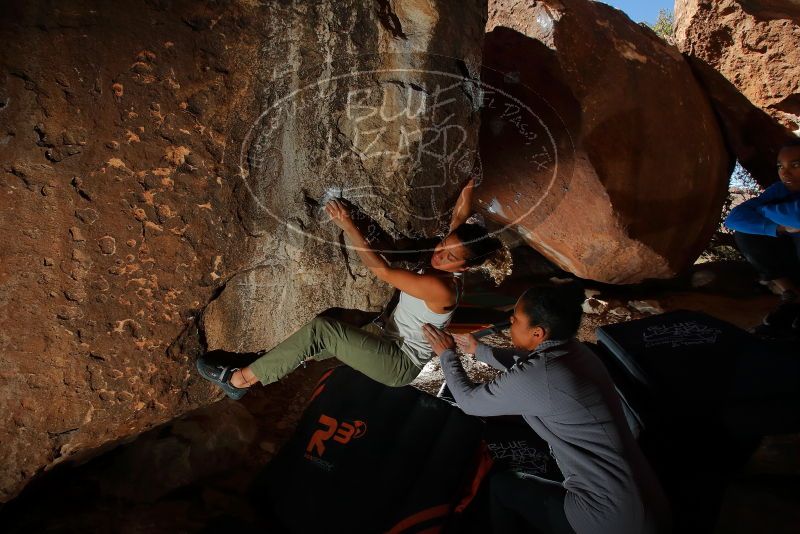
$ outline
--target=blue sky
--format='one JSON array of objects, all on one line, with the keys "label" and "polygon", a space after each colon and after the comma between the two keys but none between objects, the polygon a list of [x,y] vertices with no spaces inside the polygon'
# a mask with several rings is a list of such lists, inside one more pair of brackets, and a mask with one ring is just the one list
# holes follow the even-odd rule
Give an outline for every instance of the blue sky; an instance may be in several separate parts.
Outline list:
[{"label": "blue sky", "polygon": [[657,18],[658,14],[661,9],[666,9],[672,12],[674,5],[674,0],[599,0],[605,3],[622,10],[635,22],[644,22],[653,23]]}]

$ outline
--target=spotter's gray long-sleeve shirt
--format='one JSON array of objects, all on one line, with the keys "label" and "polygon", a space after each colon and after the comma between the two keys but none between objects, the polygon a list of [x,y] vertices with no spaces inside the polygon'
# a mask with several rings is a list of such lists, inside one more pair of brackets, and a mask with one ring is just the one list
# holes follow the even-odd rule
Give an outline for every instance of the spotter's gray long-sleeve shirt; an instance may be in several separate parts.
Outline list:
[{"label": "spotter's gray long-sleeve shirt", "polygon": [[667,506],[658,481],[629,429],[618,394],[604,365],[592,351],[576,340],[557,342],[548,340],[530,354],[512,349],[497,349],[479,343],[475,358],[503,372],[493,381],[483,384],[473,383],[466,374],[457,355],[450,349],[441,354],[441,363],[447,384],[460,408],[467,414],[479,416],[521,415],[539,436],[546,440],[564,476],[566,517],[577,534],[648,534],[667,530]]}]

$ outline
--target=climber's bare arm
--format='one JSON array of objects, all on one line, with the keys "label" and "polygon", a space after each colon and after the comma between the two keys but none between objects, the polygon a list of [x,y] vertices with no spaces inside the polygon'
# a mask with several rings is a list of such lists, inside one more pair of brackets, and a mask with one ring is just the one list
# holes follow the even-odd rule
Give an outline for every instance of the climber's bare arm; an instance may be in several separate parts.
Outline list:
[{"label": "climber's bare arm", "polygon": [[455,304],[455,287],[452,283],[448,284],[448,280],[434,275],[414,273],[409,270],[389,267],[389,268],[379,270],[371,269],[376,276],[396,288],[408,294],[424,301],[434,311],[441,312]]},{"label": "climber's bare arm", "polygon": [[363,262],[376,277],[398,289],[418,298],[435,307],[449,307],[454,299],[455,290],[444,280],[439,277],[429,274],[418,274],[405,269],[393,268],[369,246],[361,231],[352,221],[349,207],[340,200],[332,200],[326,206],[326,211],[337,226],[342,229],[350,242],[351,249],[355,250]]},{"label": "climber's bare arm", "polygon": [[451,232],[466,221],[472,213],[473,198],[475,185],[475,178],[471,178],[461,192],[454,208],[449,230]]},{"label": "climber's bare arm", "polygon": [[374,251],[367,241],[362,232],[356,225],[351,217],[351,208],[344,201],[335,199],[328,202],[325,207],[326,212],[330,216],[332,221],[344,232],[350,242],[351,248],[356,251],[364,264],[373,272],[385,270],[390,267],[386,260]]}]

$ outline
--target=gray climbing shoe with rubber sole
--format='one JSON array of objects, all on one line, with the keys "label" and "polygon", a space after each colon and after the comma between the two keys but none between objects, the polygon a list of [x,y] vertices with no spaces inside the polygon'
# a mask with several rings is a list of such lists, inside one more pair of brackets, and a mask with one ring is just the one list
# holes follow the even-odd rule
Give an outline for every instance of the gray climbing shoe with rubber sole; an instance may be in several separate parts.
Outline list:
[{"label": "gray climbing shoe with rubber sole", "polygon": [[201,357],[196,360],[196,367],[199,374],[205,379],[220,387],[230,399],[239,400],[247,393],[248,388],[238,388],[229,383],[233,373],[239,369],[228,366],[211,364]]}]

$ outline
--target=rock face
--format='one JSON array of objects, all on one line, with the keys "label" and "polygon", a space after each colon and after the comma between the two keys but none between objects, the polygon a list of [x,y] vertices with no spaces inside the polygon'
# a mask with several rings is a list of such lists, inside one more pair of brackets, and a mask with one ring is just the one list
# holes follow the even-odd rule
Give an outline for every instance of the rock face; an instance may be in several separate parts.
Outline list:
[{"label": "rock face", "polygon": [[71,0],[54,7],[34,2],[5,2],[0,19],[0,177],[2,246],[0,253],[0,441],[3,445],[0,502],[10,499],[37,472],[70,456],[127,437],[219,397],[219,392],[196,377],[192,363],[204,334],[210,348],[268,349],[321,310],[335,305],[375,309],[388,293],[340,243],[341,235],[317,217],[316,202],[327,190],[338,189],[382,225],[399,235],[431,234],[440,228],[475,158],[480,117],[474,95],[485,23],[485,3],[350,0],[344,2],[284,3],[137,0],[116,4]]},{"label": "rock face", "polygon": [[596,1],[572,0],[526,2],[505,0],[491,2],[485,47],[485,80],[488,86],[480,139],[484,181],[476,193],[486,213],[501,223],[515,226],[531,245],[563,269],[585,278],[612,283],[634,283],[648,278],[669,278],[692,263],[707,243],[718,221],[732,163],[710,105],[681,55],[650,31],[630,21],[624,14]]},{"label": "rock face", "polygon": [[[319,13],[317,24],[332,16],[352,39],[332,34],[319,50],[290,44],[268,50],[261,60],[289,72],[272,78],[271,97],[267,98],[256,121],[248,126],[240,159],[245,180],[239,192],[239,218],[259,247],[252,267],[229,279],[219,297],[209,305],[202,319],[208,347],[247,352],[272,347],[322,310],[333,306],[376,311],[392,296],[387,287],[377,285],[354,251],[345,250],[340,232],[320,218],[321,199],[340,193],[358,205],[376,224],[393,235],[431,237],[445,227],[453,204],[478,158],[479,105],[478,92],[486,3],[470,2],[459,5],[444,0],[439,2],[413,1],[367,3],[351,14],[341,6],[332,13]],[[306,18],[296,21],[310,43],[316,42],[318,29]],[[356,57],[342,53],[356,51],[367,42],[379,53]]]},{"label": "rock face", "polygon": [[727,139],[739,160],[763,186],[777,180],[775,164],[778,148],[795,132],[800,130],[800,87],[797,82],[800,76],[800,2],[789,0],[677,0],[675,6],[677,43],[706,87],[721,118]]},{"label": "rock face", "polygon": [[740,0],[738,3],[747,11],[758,14],[762,16],[773,18],[800,17],[800,1],[796,0]]}]

